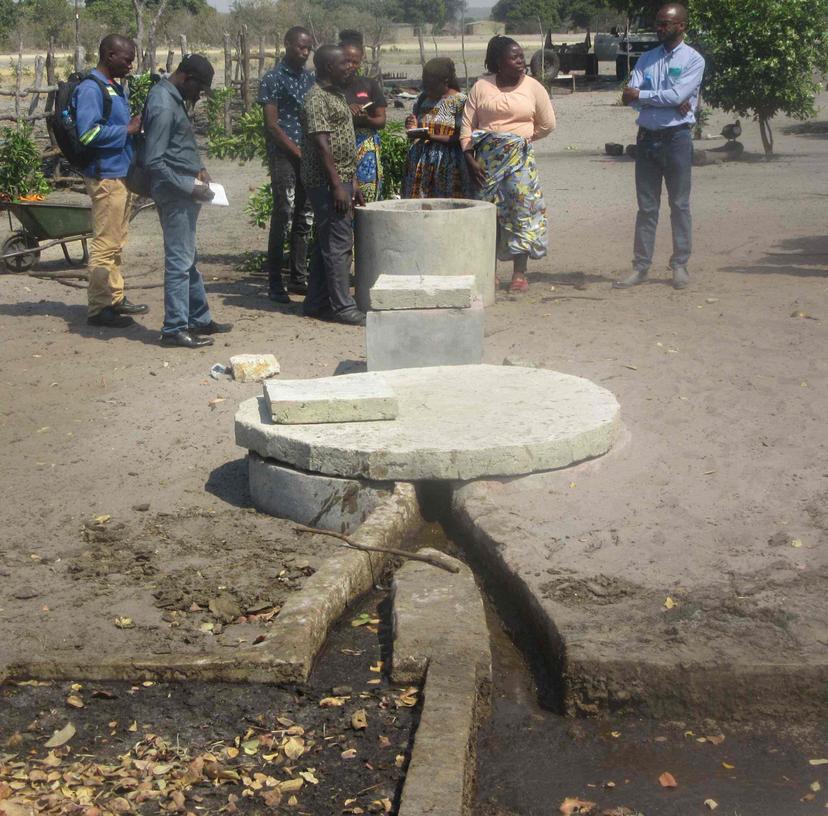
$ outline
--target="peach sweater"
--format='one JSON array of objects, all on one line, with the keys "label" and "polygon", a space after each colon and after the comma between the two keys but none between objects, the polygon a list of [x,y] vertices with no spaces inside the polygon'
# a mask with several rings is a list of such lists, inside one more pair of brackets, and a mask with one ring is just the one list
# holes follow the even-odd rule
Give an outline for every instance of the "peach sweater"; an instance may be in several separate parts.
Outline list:
[{"label": "peach sweater", "polygon": [[556,126],[555,114],[548,93],[538,81],[526,75],[515,89],[504,93],[497,87],[494,75],[484,75],[473,86],[466,102],[459,142],[464,150],[468,148],[473,130],[512,133],[534,141],[547,136]]}]

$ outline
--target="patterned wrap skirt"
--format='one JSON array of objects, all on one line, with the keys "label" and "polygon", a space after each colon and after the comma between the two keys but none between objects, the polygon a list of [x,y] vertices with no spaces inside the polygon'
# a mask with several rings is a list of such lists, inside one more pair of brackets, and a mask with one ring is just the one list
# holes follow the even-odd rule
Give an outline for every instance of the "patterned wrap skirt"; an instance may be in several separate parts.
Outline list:
[{"label": "patterned wrap skirt", "polygon": [[379,134],[373,130],[356,130],[356,177],[366,203],[380,200],[382,196],[382,182],[381,143]]},{"label": "patterned wrap skirt", "polygon": [[546,207],[539,181],[532,143],[516,134],[473,131],[472,143],[477,161],[482,165],[486,175],[486,184],[477,192],[477,198],[495,204],[497,208],[498,233],[498,256],[500,260],[509,260],[518,255],[528,255],[534,259],[543,258],[548,252],[548,227]]}]

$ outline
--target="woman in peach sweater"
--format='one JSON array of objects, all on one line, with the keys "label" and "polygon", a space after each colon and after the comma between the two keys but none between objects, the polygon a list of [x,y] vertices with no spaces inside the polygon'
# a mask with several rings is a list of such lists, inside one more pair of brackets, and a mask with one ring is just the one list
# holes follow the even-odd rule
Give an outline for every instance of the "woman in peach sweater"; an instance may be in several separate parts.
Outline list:
[{"label": "woman in peach sweater", "polygon": [[545,257],[548,248],[546,208],[539,181],[532,143],[548,135],[555,128],[555,114],[547,91],[540,83],[527,75],[524,53],[519,44],[507,36],[495,36],[488,44],[485,66],[489,73],[480,78],[472,88],[465,106],[460,140],[472,177],[478,186],[477,198],[496,204],[498,213],[498,259],[513,261],[513,275],[509,291],[524,292],[529,288],[526,273],[528,259]]}]

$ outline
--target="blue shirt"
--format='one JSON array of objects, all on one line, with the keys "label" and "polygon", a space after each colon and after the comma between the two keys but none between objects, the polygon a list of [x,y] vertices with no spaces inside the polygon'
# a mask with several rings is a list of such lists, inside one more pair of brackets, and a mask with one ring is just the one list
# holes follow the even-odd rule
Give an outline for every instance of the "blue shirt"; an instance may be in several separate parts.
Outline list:
[{"label": "blue shirt", "polygon": [[76,127],[81,143],[95,150],[95,158],[83,171],[84,176],[100,178],[125,178],[133,155],[132,139],[127,133],[127,126],[131,118],[128,98],[122,86],[106,77],[97,69],[93,69],[92,74],[105,84],[112,103],[109,119],[105,122],[101,122],[103,115],[103,94],[98,84],[91,80],[81,82],[74,91],[73,103],[76,113]]},{"label": "blue shirt", "polygon": [[[639,100],[630,106],[639,111],[638,125],[648,130],[656,130],[683,125],[692,125],[696,123],[695,112],[698,103],[699,91],[705,68],[705,60],[699,53],[682,41],[673,49],[669,51],[662,45],[643,54],[636,63],[630,78],[629,87],[639,89]],[[691,103],[691,110],[685,115],[679,114],[678,107],[687,100]]]},{"label": "blue shirt", "polygon": [[191,196],[194,185],[194,179],[203,167],[190,120],[187,115],[182,97],[178,89],[165,77],[151,89],[148,97],[144,122],[144,135],[143,162],[150,174],[152,198]]},{"label": "blue shirt", "polygon": [[[258,101],[261,105],[274,104],[278,111],[278,124],[294,143],[301,145],[303,134],[299,115],[307,92],[315,83],[315,74],[303,68],[297,72],[292,69],[282,60],[262,77],[259,88]],[[265,127],[265,132],[268,154],[272,155],[281,150]]]}]

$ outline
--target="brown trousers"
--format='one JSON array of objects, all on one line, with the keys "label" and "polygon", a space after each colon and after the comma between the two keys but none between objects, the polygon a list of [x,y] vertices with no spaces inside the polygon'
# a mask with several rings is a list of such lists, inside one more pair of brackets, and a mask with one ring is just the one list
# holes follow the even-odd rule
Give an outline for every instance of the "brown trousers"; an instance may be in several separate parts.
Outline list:
[{"label": "brown trousers", "polygon": [[122,250],[127,240],[128,229],[132,198],[123,179],[96,179],[85,177],[85,185],[92,202],[93,237],[90,243],[89,256],[88,316],[94,316],[107,307],[120,303],[124,297],[124,281],[121,270]]}]

